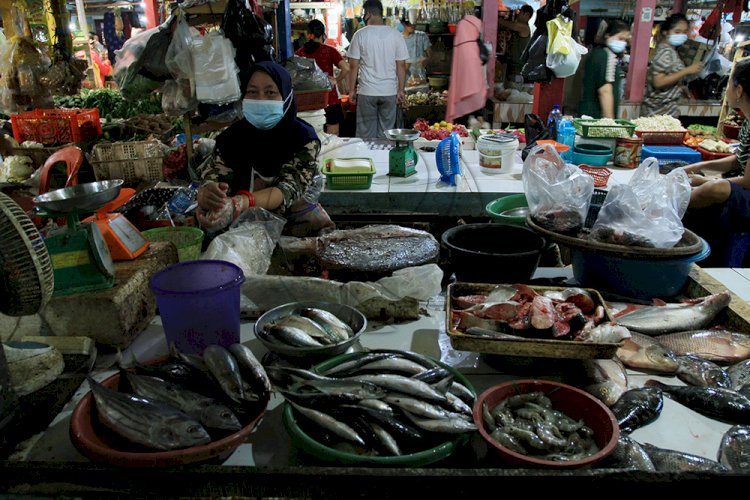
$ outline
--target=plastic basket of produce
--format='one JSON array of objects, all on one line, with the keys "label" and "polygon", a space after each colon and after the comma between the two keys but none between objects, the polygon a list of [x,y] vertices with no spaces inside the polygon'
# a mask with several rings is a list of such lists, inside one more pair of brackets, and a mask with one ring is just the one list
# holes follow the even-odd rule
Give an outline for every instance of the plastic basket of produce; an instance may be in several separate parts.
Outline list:
[{"label": "plastic basket of produce", "polygon": [[585,164],[578,165],[578,167],[589,175],[594,179],[594,187],[605,187],[612,172],[611,170],[606,167],[602,166],[593,166]]},{"label": "plastic basket of produce", "polygon": [[607,119],[609,118],[595,120],[581,119],[573,119],[573,124],[577,132],[583,137],[613,138],[626,137],[632,136],[637,125],[629,121],[621,119]]},{"label": "plastic basket of produce", "polygon": [[648,131],[636,130],[635,135],[643,139],[644,144],[667,145],[671,144],[682,145],[688,131],[684,130],[666,131]]},{"label": "plastic basket of produce", "polygon": [[322,171],[326,178],[327,187],[334,190],[346,190],[369,189],[375,172],[375,168],[371,158],[338,158],[326,160]]},{"label": "plastic basket of produce", "polygon": [[59,145],[82,141],[102,135],[102,129],[98,109],[93,107],[92,109],[38,109],[11,115],[11,122],[14,138],[19,143],[26,141],[32,141],[47,145]]},{"label": "plastic basket of produce", "polygon": [[89,160],[92,165],[97,180],[122,179],[127,185],[144,181],[154,181],[163,180],[163,166],[164,152],[160,141],[134,141],[96,144],[93,148]]},{"label": "plastic basket of produce", "polygon": [[700,146],[697,149],[701,156],[701,161],[708,161],[722,158],[731,156],[735,153],[728,152],[724,152],[710,151]]},{"label": "plastic basket of produce", "polygon": [[328,99],[330,90],[316,90],[314,91],[303,91],[295,92],[297,101],[297,107],[298,111],[304,111],[322,109],[328,106]]}]

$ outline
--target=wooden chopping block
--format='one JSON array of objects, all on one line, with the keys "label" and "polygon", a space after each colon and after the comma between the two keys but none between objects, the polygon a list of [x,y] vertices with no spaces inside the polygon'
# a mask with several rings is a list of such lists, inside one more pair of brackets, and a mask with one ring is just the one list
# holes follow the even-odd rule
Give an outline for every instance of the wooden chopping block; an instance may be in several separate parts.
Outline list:
[{"label": "wooden chopping block", "polygon": [[97,343],[125,349],[147,326],[156,315],[156,300],[149,284],[150,277],[160,270],[179,261],[176,246],[170,242],[152,242],[147,250],[136,259],[129,261],[118,261],[114,263],[115,271],[115,286],[111,288],[63,296],[53,297],[47,305],[40,313],[49,326],[51,333],[58,336],[84,336],[92,338]]}]

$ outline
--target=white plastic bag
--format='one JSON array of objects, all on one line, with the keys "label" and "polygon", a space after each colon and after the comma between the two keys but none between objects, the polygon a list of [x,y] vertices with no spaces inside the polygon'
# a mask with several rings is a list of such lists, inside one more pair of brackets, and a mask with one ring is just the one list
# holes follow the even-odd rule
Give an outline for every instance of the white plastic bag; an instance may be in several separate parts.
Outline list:
[{"label": "white plastic bag", "polygon": [[240,99],[242,95],[239,85],[238,70],[235,60],[235,50],[230,41],[219,31],[213,31],[202,37],[193,37],[192,50],[197,100],[203,103],[223,105],[231,103]]},{"label": "white plastic bag", "polygon": [[554,73],[557,78],[564,78],[572,76],[577,72],[582,56],[588,53],[588,49],[571,38],[571,50],[566,54],[560,52],[552,53],[548,53],[546,60],[547,67]]}]

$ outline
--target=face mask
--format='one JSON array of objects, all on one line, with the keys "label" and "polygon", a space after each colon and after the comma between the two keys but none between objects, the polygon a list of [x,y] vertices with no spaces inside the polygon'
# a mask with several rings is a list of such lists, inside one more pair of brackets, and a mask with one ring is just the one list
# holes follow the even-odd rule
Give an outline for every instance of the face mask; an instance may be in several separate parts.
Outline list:
[{"label": "face mask", "polygon": [[286,102],[291,100],[292,94],[291,92],[285,101],[269,100],[261,100],[247,99],[243,100],[242,105],[243,115],[248,122],[257,128],[263,130],[268,130],[277,125],[284,115]]},{"label": "face mask", "polygon": [[679,46],[683,44],[687,41],[688,37],[687,34],[670,34],[667,38],[669,44],[673,46]]},{"label": "face mask", "polygon": [[616,54],[624,52],[627,46],[627,42],[620,40],[609,40],[606,44],[609,49]]}]

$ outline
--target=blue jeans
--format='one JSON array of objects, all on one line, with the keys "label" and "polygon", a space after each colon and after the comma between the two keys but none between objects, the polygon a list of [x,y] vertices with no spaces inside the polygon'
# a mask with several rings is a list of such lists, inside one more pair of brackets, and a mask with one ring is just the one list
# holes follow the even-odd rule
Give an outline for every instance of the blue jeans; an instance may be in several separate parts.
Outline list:
[{"label": "blue jeans", "polygon": [[397,112],[396,95],[386,96],[370,96],[358,94],[356,106],[356,137],[363,138],[385,138],[384,131],[395,128]]}]

